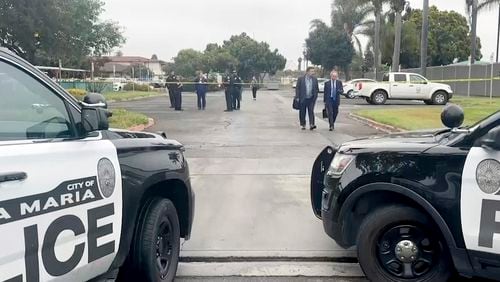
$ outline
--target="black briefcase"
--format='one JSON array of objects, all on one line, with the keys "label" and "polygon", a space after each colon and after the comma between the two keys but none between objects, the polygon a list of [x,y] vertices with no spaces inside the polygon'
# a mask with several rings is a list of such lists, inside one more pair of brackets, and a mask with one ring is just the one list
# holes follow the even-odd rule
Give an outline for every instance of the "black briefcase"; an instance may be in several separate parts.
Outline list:
[{"label": "black briefcase", "polygon": [[327,119],[328,118],[328,114],[326,108],[322,110],[322,115],[323,119]]},{"label": "black briefcase", "polygon": [[298,98],[294,98],[293,103],[292,105],[293,109],[298,110],[300,109],[300,102]]}]

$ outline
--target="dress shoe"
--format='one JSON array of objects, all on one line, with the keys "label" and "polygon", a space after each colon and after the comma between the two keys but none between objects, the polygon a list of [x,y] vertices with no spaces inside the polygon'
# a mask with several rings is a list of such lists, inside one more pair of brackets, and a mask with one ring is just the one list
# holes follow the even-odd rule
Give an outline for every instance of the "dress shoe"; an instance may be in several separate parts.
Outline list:
[{"label": "dress shoe", "polygon": [[311,124],[310,129],[311,131],[315,130],[317,127],[318,126],[312,125]]},{"label": "dress shoe", "polygon": [[306,130],[306,127],[305,126],[301,126],[301,127],[302,130]]}]

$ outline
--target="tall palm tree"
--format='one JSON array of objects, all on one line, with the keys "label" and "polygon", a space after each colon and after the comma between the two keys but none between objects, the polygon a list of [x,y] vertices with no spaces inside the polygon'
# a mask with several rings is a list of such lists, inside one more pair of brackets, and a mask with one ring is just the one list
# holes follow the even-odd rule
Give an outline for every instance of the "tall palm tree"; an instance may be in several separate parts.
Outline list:
[{"label": "tall palm tree", "polygon": [[375,73],[376,77],[378,77],[378,74],[381,63],[380,40],[380,32],[381,20],[383,9],[383,5],[389,1],[390,0],[368,0],[373,6],[375,18],[374,37],[374,55],[375,67],[374,65]]},{"label": "tall palm tree", "polygon": [[405,9],[408,8],[409,2],[405,0],[391,0],[390,2],[391,6],[391,10],[394,12],[395,16],[394,24],[395,30],[394,46],[392,62],[392,71],[396,73],[399,69],[400,56],[401,48],[401,41],[402,19],[402,14]]},{"label": "tall palm tree", "polygon": [[363,57],[363,50],[361,42],[358,35],[359,35],[361,30],[369,25],[373,21],[370,17],[374,11],[373,6],[365,0],[334,0],[332,4],[331,21],[334,28],[343,29],[349,37],[354,39],[356,42],[360,56]]},{"label": "tall palm tree", "polygon": [[500,5],[500,0],[465,0],[466,6],[466,10],[469,16],[469,21],[471,25],[471,51],[470,55],[471,59],[471,64],[474,64],[477,51],[476,52],[477,46],[477,17],[479,12],[487,10]]},{"label": "tall palm tree", "polygon": [[421,68],[421,74],[426,77],[426,72],[428,52],[428,42],[429,20],[429,0],[424,0],[423,3],[422,23],[421,44],[421,64],[420,62]]}]

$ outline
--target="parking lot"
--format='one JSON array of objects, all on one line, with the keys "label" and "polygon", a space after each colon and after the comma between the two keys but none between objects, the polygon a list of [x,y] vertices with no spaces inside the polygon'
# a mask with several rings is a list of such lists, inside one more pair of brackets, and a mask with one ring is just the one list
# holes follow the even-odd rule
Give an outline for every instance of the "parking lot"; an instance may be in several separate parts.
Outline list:
[{"label": "parking lot", "polygon": [[[291,110],[292,95],[290,90],[259,92],[257,101],[253,101],[249,92],[243,94],[242,110],[229,113],[224,112],[223,93],[209,93],[207,111],[197,111],[195,104],[195,95],[188,93],[184,95],[184,112],[175,112],[170,109],[167,96],[124,103],[114,103],[112,107],[122,107],[141,112],[155,119],[156,125],[149,131],[165,131],[168,137],[182,142],[185,146],[196,197],[196,212],[192,239],[183,245],[181,256],[186,263],[181,264],[178,275],[182,276],[219,274],[231,276],[240,272],[255,276],[283,276],[301,273],[317,276],[362,276],[357,265],[343,262],[355,262],[355,251],[341,248],[323,232],[322,222],[315,218],[311,210],[309,186],[311,167],[318,153],[327,145],[337,144],[365,135],[380,134],[377,131],[348,118],[348,111],[358,107],[366,107],[364,101],[346,101],[335,132],[328,132],[328,123],[320,119],[321,105],[317,106],[318,130],[314,132],[299,130],[298,112]],[[239,266],[235,261],[243,262],[244,267]],[[207,269],[206,262],[213,262]],[[214,271],[213,265],[220,267]],[[313,269],[307,265],[315,265]]]}]

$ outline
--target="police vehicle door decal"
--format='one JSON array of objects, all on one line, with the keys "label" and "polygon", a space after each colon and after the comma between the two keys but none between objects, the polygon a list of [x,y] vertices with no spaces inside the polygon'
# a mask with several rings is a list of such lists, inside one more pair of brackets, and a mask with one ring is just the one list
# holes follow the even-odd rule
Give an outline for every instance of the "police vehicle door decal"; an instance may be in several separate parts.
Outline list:
[{"label": "police vehicle door decal", "polygon": [[500,254],[500,152],[490,149],[476,147],[471,149],[465,164],[463,173],[461,195],[461,217],[463,233],[467,249],[489,253]]},{"label": "police vehicle door decal", "polygon": [[112,263],[119,246],[122,218],[122,195],[121,176],[116,149],[110,141],[96,140],[87,140],[9,145],[0,145],[0,175],[8,175],[12,173],[24,173],[25,177],[15,180],[0,181],[0,257],[0,281],[24,281],[28,282],[49,281],[86,281],[99,274],[105,273]]}]

